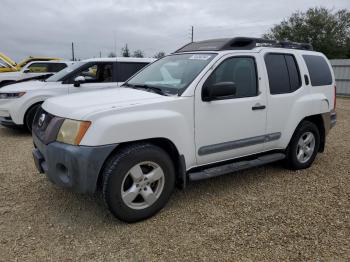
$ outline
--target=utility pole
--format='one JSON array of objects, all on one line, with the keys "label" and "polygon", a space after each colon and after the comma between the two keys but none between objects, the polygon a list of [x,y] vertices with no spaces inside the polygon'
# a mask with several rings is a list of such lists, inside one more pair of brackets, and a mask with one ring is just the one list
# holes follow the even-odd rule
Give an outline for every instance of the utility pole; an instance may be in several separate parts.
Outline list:
[{"label": "utility pole", "polygon": [[193,42],[194,38],[193,40],[194,36],[194,26],[191,26],[191,42]]},{"label": "utility pole", "polygon": [[99,53],[100,59],[102,57],[101,50]]},{"label": "utility pole", "polygon": [[72,41],[72,61],[75,61],[74,48],[74,44]]}]

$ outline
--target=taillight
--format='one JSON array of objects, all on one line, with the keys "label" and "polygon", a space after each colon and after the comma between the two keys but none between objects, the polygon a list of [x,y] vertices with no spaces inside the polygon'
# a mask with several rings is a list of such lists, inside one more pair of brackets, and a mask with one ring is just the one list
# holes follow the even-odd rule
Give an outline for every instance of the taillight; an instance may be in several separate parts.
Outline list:
[{"label": "taillight", "polygon": [[336,85],[334,85],[334,111],[336,108]]}]

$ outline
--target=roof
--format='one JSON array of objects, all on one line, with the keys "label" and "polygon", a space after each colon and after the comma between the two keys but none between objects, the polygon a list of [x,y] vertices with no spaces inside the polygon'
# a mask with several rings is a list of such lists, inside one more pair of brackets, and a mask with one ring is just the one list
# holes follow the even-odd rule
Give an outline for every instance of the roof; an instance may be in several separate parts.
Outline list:
[{"label": "roof", "polygon": [[264,39],[260,38],[238,37],[232,38],[213,39],[190,43],[175,51],[175,53],[195,51],[212,51],[235,50],[249,50],[253,49],[257,47],[265,47],[286,48],[293,49],[312,50],[312,45],[305,43],[298,43],[287,41],[280,41]]},{"label": "roof", "polygon": [[26,66],[30,65],[34,63],[60,63],[71,64],[75,63],[73,61],[57,60],[52,60],[46,61],[48,60],[42,60],[44,61],[36,60],[38,61],[33,61],[29,62]]},{"label": "roof", "polygon": [[115,62],[116,60],[119,62],[137,62],[150,63],[155,61],[157,59],[151,58],[145,58],[127,57],[115,57],[111,58],[92,58],[83,60],[83,62]]}]

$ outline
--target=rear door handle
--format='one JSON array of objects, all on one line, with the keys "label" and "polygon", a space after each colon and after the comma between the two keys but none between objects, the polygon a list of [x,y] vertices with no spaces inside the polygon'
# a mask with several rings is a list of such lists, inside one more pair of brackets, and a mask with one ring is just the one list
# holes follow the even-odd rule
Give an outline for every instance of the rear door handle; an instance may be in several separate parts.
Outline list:
[{"label": "rear door handle", "polygon": [[266,106],[264,105],[262,105],[258,103],[259,104],[254,105],[252,108],[253,111],[258,110],[262,110],[266,108]]}]

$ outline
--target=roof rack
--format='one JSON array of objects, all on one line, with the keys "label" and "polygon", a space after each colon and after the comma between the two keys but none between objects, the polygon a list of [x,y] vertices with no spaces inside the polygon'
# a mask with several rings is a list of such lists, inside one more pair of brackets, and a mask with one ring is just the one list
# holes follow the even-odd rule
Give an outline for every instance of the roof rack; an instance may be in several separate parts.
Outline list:
[{"label": "roof rack", "polygon": [[256,47],[264,47],[285,48],[294,49],[309,50],[313,50],[312,45],[307,43],[299,43],[287,41],[281,41],[258,38],[240,37],[233,38],[214,39],[196,42],[194,42],[187,44],[173,53],[187,52],[192,51],[211,51],[234,50],[250,50]]}]

